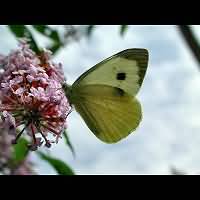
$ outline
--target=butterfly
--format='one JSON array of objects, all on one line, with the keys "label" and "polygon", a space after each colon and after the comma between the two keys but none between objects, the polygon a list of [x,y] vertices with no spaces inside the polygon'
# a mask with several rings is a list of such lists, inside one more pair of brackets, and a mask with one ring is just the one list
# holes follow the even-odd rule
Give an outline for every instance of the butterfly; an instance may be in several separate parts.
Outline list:
[{"label": "butterfly", "polygon": [[135,97],[139,90],[143,82],[147,70],[149,55],[148,50],[144,49],[135,48],[133,49],[128,49],[120,52],[102,61],[84,73],[71,85],[64,84],[63,87],[65,93],[69,100],[70,104],[72,104],[83,119],[89,128],[97,138],[106,143],[115,143],[126,137],[138,127],[142,118],[142,110],[140,102]]}]

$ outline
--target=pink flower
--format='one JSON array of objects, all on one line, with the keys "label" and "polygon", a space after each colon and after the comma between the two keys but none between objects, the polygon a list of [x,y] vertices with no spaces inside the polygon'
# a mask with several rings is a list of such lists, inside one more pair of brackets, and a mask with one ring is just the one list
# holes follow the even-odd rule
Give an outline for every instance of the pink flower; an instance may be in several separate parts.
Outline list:
[{"label": "pink flower", "polygon": [[7,111],[3,111],[2,114],[1,119],[2,117],[2,122],[0,124],[0,128],[7,132],[11,135],[16,135],[16,131],[15,126],[16,126],[15,122],[15,118],[9,113]]},{"label": "pink flower", "polygon": [[2,127],[0,127],[1,128],[0,135],[0,168],[1,168],[3,164],[7,163],[9,159],[10,159],[12,154],[11,141],[13,138],[13,136],[7,134],[7,130]]},{"label": "pink flower", "polygon": [[[14,150],[11,145],[11,142],[15,136],[13,135],[9,135],[6,129],[1,127],[0,132],[0,172],[4,174],[11,175],[31,175],[35,174],[33,170],[32,169],[33,165],[32,164],[29,160],[30,157],[28,156],[20,163],[15,166],[16,165],[11,165],[8,163],[12,163],[12,159],[13,151]],[[2,121],[1,123],[0,121],[0,125],[3,125]],[[8,113],[3,113],[6,114],[6,118]]]},{"label": "pink flower", "polygon": [[35,174],[32,168],[32,163],[27,159],[25,159],[18,167],[10,171],[12,172],[9,174],[14,175],[33,175]]},{"label": "pink flower", "polygon": [[[16,134],[16,127],[21,128],[20,132],[13,141],[13,143],[17,143],[18,138],[25,132],[32,137],[32,144],[30,144],[30,149],[35,150],[44,142],[47,147],[51,147],[51,143],[57,142],[60,137],[63,130],[66,125],[66,120],[71,108],[67,99],[62,89],[62,85],[65,79],[63,73],[61,64],[55,64],[50,61],[50,53],[47,51],[38,56],[31,50],[27,44],[23,41],[19,50],[13,51],[7,56],[0,58],[0,64],[3,63],[3,71],[0,75],[0,108],[1,118],[5,128],[12,135]],[[54,141],[47,140],[48,133],[52,133],[55,137]],[[39,133],[42,137],[37,137]]]}]

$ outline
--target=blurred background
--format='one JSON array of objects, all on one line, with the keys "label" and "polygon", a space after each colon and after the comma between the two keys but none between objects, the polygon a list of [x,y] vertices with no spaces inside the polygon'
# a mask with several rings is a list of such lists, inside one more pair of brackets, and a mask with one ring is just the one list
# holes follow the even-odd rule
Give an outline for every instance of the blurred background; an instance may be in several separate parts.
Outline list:
[{"label": "blurred background", "polygon": [[[68,116],[68,126],[67,133],[76,155],[75,158],[67,146],[65,140],[60,140],[58,144],[53,146],[48,152],[51,156],[61,160],[71,167],[76,174],[192,174],[198,174],[200,171],[200,114],[199,110],[200,94],[200,68],[199,60],[200,52],[198,44],[200,36],[200,26],[131,26],[119,25],[112,26],[108,25],[104,26],[60,26],[49,26],[49,30],[45,32],[41,27],[25,26],[29,30],[35,41],[41,47],[50,48],[54,51],[53,60],[63,64],[65,75],[69,84],[71,84],[85,71],[104,59],[120,51],[130,48],[146,48],[149,52],[149,63],[146,75],[141,89],[137,97],[140,101],[142,105],[143,115],[143,119],[138,129],[132,134],[117,144],[104,144],[93,135],[79,115],[74,111]],[[17,37],[22,36],[18,31],[20,28],[5,26],[0,26],[0,53],[6,55],[13,49],[17,48]],[[57,170],[35,153],[30,153],[30,157],[36,174],[57,174]],[[51,37],[51,30],[56,31],[63,42],[56,41],[55,37]],[[46,148],[40,151],[46,152]]]}]

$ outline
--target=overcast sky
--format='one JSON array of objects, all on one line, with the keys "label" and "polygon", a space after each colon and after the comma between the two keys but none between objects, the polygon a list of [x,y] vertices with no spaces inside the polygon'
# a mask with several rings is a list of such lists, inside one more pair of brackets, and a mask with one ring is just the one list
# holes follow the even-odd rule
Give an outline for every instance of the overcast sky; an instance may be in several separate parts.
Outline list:
[{"label": "overcast sky", "polygon": [[[150,60],[146,76],[141,89],[137,97],[141,101],[143,112],[143,119],[138,129],[131,135],[117,144],[110,145],[102,143],[92,134],[78,114],[74,112],[68,117],[68,133],[76,151],[76,156],[75,160],[62,140],[51,149],[51,153],[57,157],[63,159],[74,169],[77,174],[169,174],[171,165],[189,173],[200,173],[200,159],[199,155],[200,147],[200,114],[199,110],[200,94],[200,73],[197,65],[190,52],[187,48],[175,26],[131,26],[123,38],[119,36],[119,31],[118,26],[100,26],[94,32],[90,39],[84,38],[80,42],[72,43],[68,46],[60,51],[55,60],[63,63],[68,82],[71,83],[86,70],[102,60],[118,52],[128,48],[145,48],[149,50]],[[3,25],[0,29],[1,38],[0,53],[7,53],[17,45],[15,39]],[[36,163],[36,171],[41,174],[55,174],[55,172],[50,166],[33,155],[33,158]]]}]

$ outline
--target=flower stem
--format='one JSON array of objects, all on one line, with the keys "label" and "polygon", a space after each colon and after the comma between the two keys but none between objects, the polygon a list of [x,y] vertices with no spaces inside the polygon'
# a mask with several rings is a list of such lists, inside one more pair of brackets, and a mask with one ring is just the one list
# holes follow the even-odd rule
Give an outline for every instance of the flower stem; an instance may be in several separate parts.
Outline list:
[{"label": "flower stem", "polygon": [[16,137],[13,141],[12,139],[12,144],[17,144],[18,139],[20,138],[26,128],[29,126],[30,122],[28,122],[26,126],[25,124],[25,126],[22,130]]}]

